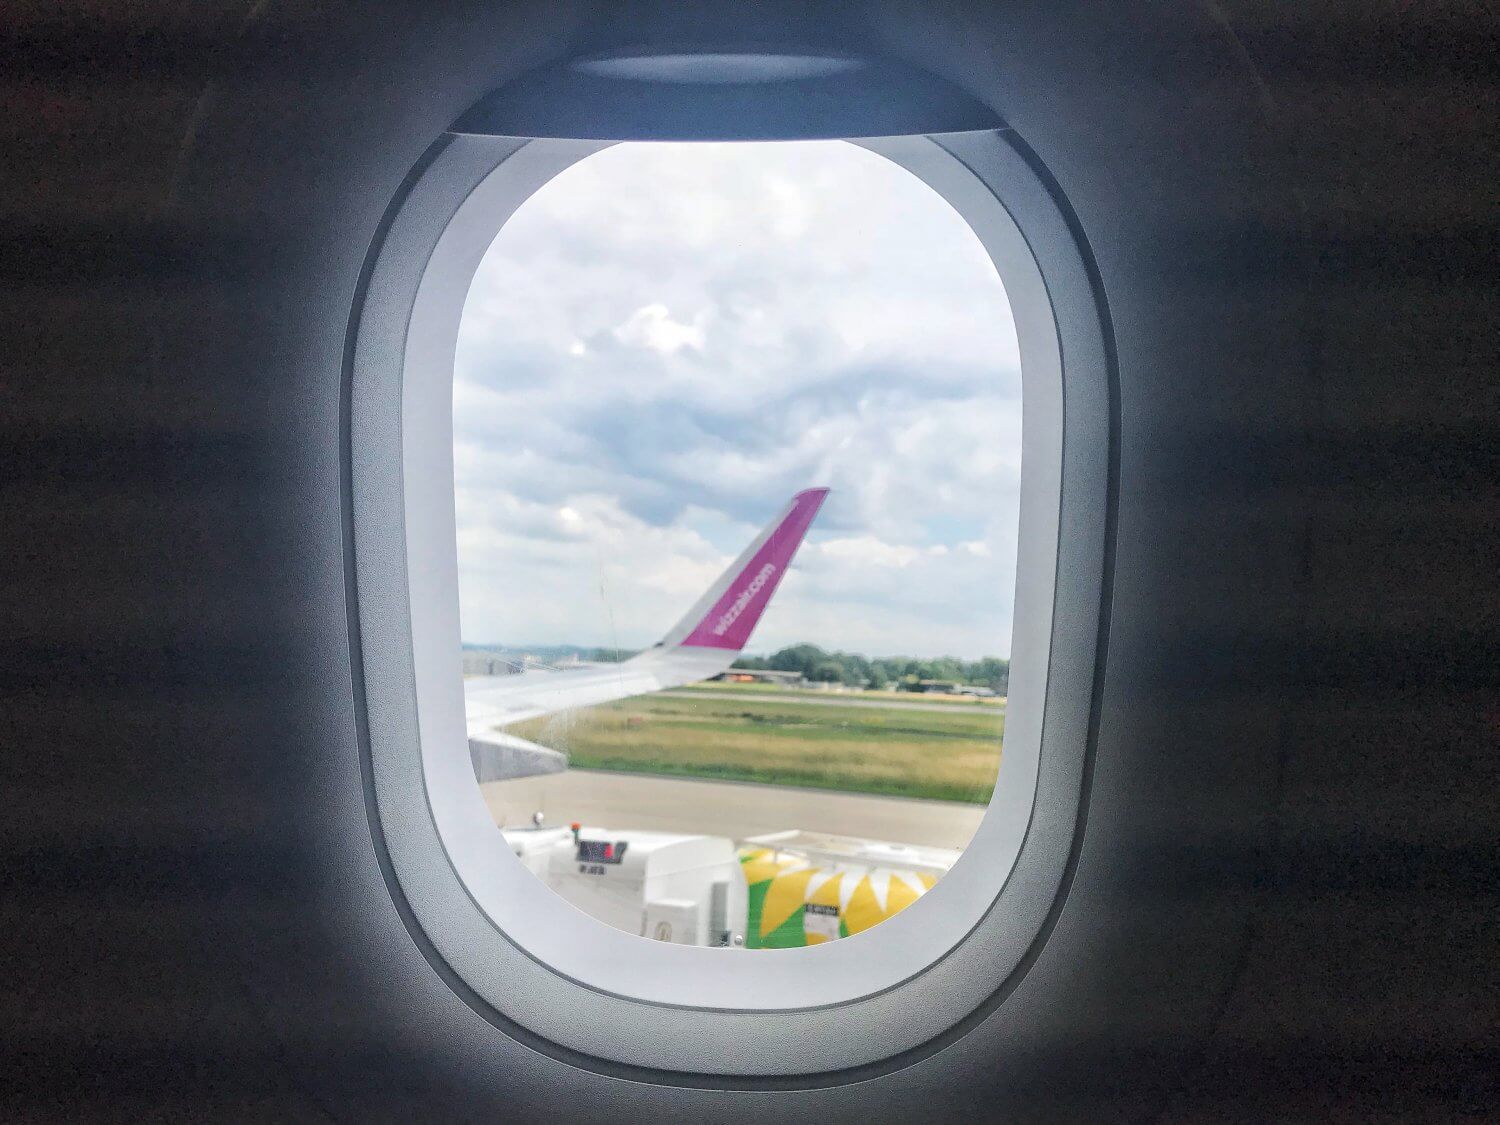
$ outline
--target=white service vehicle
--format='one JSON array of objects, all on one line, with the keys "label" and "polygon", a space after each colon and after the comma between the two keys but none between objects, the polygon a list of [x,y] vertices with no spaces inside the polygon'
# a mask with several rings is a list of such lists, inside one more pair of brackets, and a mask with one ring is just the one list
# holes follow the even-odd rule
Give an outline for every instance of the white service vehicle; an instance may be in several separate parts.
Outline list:
[{"label": "white service vehicle", "polygon": [[953,865],[958,850],[911,846],[797,830],[753,837],[737,843],[721,836],[575,827],[503,829],[506,843],[528,869],[573,906],[614,927],[653,940],[692,945],[761,948],[799,947],[856,933],[890,917],[922,895]]}]

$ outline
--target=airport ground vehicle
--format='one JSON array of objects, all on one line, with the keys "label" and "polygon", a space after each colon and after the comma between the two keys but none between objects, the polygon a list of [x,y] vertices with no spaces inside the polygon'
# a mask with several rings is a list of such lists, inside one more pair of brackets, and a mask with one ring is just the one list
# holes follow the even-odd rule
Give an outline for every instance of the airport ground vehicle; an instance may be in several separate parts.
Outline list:
[{"label": "airport ground vehicle", "polygon": [[883,921],[915,902],[949,869],[959,853],[951,849],[922,848],[792,829],[736,842],[724,838],[586,827],[580,824],[565,828],[536,827],[504,830],[503,837],[529,870],[573,905],[601,921],[651,940],[713,947],[754,949],[797,948],[852,935]]}]

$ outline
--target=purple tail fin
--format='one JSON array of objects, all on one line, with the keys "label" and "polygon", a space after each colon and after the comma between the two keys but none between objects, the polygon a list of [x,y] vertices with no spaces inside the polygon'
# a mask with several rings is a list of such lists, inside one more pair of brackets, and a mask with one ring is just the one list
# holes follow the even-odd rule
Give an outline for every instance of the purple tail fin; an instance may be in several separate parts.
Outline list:
[{"label": "purple tail fin", "polygon": [[757,538],[661,643],[664,647],[677,645],[738,651],[745,646],[828,493],[827,487],[800,491],[785,510]]}]

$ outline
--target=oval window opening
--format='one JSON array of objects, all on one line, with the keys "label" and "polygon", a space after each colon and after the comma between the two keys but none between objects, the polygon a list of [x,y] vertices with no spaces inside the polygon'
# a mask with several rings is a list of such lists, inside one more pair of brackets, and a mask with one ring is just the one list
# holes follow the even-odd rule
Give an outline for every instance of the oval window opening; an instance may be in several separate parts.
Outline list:
[{"label": "oval window opening", "polygon": [[506,220],[475,275],[462,312],[454,377],[453,450],[465,699],[473,770],[503,847],[583,914],[645,939],[699,946],[777,950],[853,937],[921,901],[968,845],[994,792],[1005,724],[1021,471],[1021,371],[1015,326],[1002,282],[976,234],[941,196],[902,167],[849,142],[617,145],[584,158],[549,181]]}]

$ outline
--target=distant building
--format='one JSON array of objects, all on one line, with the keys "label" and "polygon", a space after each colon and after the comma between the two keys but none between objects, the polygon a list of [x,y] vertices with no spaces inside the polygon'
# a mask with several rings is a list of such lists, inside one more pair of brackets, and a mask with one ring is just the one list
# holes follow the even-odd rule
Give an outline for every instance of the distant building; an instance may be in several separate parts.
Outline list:
[{"label": "distant building", "polygon": [[993,689],[985,686],[963,684],[951,681],[931,680],[919,680],[910,690],[925,693],[966,696],[980,698],[993,698],[999,694]]},{"label": "distant building", "polygon": [[464,676],[493,676],[513,674],[523,671],[527,661],[527,657],[482,650],[465,649],[462,654],[462,668]]},{"label": "distant building", "polygon": [[790,687],[802,687],[805,683],[801,672],[789,671],[731,668],[711,678],[715,681],[730,683],[767,683]]}]

